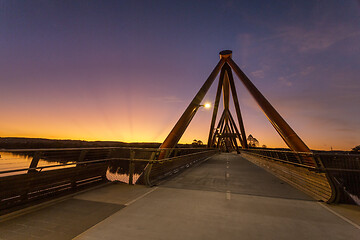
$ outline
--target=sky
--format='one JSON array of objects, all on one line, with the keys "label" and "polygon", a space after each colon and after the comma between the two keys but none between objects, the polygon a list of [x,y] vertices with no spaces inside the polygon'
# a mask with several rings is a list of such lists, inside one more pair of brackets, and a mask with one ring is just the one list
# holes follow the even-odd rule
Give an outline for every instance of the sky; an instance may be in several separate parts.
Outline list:
[{"label": "sky", "polygon": [[[220,50],[228,49],[233,51],[232,58],[302,139],[311,149],[328,150],[349,150],[360,143],[360,1],[354,0],[271,1],[263,0],[239,1],[77,1],[56,1],[38,0],[30,1],[0,0],[0,137],[36,137],[57,139],[106,140],[132,142],[162,142],[218,62]],[[246,134],[252,134],[263,145],[270,147],[286,147],[242,83],[235,77]],[[191,143],[193,139],[207,140],[212,111],[201,108],[179,142]],[[217,79],[203,101],[214,103]]]}]

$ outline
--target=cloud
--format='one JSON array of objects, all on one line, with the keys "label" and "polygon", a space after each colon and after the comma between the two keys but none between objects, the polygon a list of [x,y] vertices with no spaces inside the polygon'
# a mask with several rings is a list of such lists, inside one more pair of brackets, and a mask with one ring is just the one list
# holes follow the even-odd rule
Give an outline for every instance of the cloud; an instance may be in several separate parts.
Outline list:
[{"label": "cloud", "polygon": [[281,109],[281,111],[293,116],[297,116],[298,119],[308,120],[315,128],[328,129],[345,132],[350,132],[351,128],[354,133],[359,131],[358,124],[359,115],[356,111],[357,107],[356,104],[353,104],[354,99],[358,98],[357,96],[340,94],[344,97],[333,95],[334,98],[328,96],[327,92],[316,91],[316,92],[307,91],[300,94],[285,94],[276,98],[272,98],[271,104]]},{"label": "cloud", "polygon": [[289,87],[293,85],[291,81],[287,80],[289,79],[285,77],[279,77],[278,79],[281,83],[281,84],[286,86]]},{"label": "cloud", "polygon": [[303,27],[293,26],[286,26],[282,27],[278,30],[278,34],[271,38],[278,38],[282,39],[286,43],[295,46],[299,52],[307,52],[316,50],[320,51],[325,50],[337,43],[343,40],[356,36],[360,36],[360,31],[357,29],[353,29],[347,26],[337,25],[329,27],[329,25],[323,26],[322,23],[314,26],[309,29]]},{"label": "cloud", "polygon": [[293,82],[296,82],[298,77],[302,77],[310,75],[311,73],[315,71],[315,67],[311,66],[308,66],[301,69],[297,72],[295,72],[291,74],[284,76],[279,77],[278,80],[282,85],[289,87],[293,86]]},{"label": "cloud", "polygon": [[299,74],[295,72],[296,73],[294,73],[284,76],[279,77],[278,80],[281,84],[285,86],[290,87],[293,85],[293,81],[290,79],[292,79],[298,76]]},{"label": "cloud", "polygon": [[251,75],[254,77],[260,78],[264,78],[265,75],[263,70],[256,70],[258,71],[251,72]]},{"label": "cloud", "polygon": [[311,66],[307,66],[309,67],[305,67],[305,68],[301,70],[300,74],[303,76],[309,75],[311,73],[315,70],[315,67]]},{"label": "cloud", "polygon": [[240,56],[240,58],[241,58],[239,63],[244,66],[248,65],[249,63],[249,59],[251,59],[251,47],[254,41],[254,37],[252,34],[248,33],[241,33],[237,35],[237,41],[239,48],[237,54],[236,52],[236,56]]},{"label": "cloud", "polygon": [[336,131],[345,132],[353,133],[354,132],[354,128],[347,126],[343,126],[345,127],[340,127],[335,129]]}]

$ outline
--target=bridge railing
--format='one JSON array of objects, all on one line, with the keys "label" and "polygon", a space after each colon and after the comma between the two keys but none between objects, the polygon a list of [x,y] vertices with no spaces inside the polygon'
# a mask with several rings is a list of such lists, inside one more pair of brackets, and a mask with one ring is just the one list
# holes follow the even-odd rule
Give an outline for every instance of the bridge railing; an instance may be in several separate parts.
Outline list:
[{"label": "bridge railing", "polygon": [[246,151],[250,153],[259,155],[273,160],[290,164],[310,169],[316,169],[316,165],[313,163],[312,158],[313,154],[311,153],[304,152],[282,151],[275,150],[261,149],[254,149],[256,148],[252,149],[243,150],[241,151]]},{"label": "bridge railing", "polygon": [[282,151],[265,149],[248,149],[243,152],[268,160],[266,161],[254,160],[255,163],[264,167],[279,177],[303,190],[317,199],[325,201],[330,203],[335,202],[351,202],[360,205],[360,154],[342,154],[334,153],[312,152],[308,153],[304,152]]},{"label": "bridge railing", "polygon": [[[110,181],[120,181],[131,184],[136,182],[146,176],[149,181],[167,176],[186,167],[196,157],[200,159],[203,155],[212,154],[213,150],[198,148],[177,148],[172,151],[168,148],[160,151],[167,151],[167,158],[160,161],[155,159],[161,152],[156,148],[132,148],[104,147],[102,148],[74,148],[52,149],[4,149],[0,150],[0,181],[0,215],[24,205],[39,202],[88,188],[103,183]],[[144,174],[144,170],[148,165],[152,165],[152,171],[147,171],[148,176]]]},{"label": "bridge railing", "polygon": [[314,153],[314,158],[317,158],[317,161],[323,165],[319,167],[319,171],[323,172],[327,174],[331,180],[336,192],[338,193],[336,197],[335,202],[353,202],[360,206],[360,154],[341,154],[319,153]]},{"label": "bridge railing", "polygon": [[159,160],[150,161],[146,168],[144,172],[143,179],[141,179],[146,185],[151,186],[166,177],[176,173],[195,164],[199,163],[214,155],[215,154],[219,153],[219,149],[202,149],[202,150],[186,154],[178,155]]}]

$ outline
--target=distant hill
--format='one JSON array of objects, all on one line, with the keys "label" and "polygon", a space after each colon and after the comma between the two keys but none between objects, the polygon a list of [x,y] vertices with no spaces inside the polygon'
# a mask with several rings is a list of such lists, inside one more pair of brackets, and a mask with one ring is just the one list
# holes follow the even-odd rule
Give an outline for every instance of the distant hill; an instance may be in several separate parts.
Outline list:
[{"label": "distant hill", "polygon": [[7,137],[0,137],[0,149],[26,149],[49,148],[72,148],[95,147],[128,147],[151,148],[156,148],[160,146],[160,143],[129,143],[113,141],[94,141],[72,140],[59,140],[39,138],[29,138]]},{"label": "distant hill", "polygon": [[[160,143],[142,142],[128,143],[117,141],[95,141],[73,140],[60,140],[40,138],[31,138],[9,137],[0,137],[0,149],[28,149],[51,148],[74,148],[97,147],[127,147],[150,148],[157,148],[162,144]],[[332,151],[312,150],[313,152],[318,153],[323,152],[337,154],[352,154],[356,153],[360,154],[360,152],[348,151]],[[206,147],[206,145],[198,145],[198,146],[191,144],[178,144],[177,148],[178,147],[183,148]],[[287,151],[292,151],[287,148],[261,148],[257,148],[258,149],[270,150]]]}]

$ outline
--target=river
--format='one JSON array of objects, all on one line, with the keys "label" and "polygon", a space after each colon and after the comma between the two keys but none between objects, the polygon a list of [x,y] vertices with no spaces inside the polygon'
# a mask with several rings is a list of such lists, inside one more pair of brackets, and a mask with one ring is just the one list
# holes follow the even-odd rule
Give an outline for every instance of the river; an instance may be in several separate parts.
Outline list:
[{"label": "river", "polygon": [[[6,171],[20,169],[28,169],[32,160],[32,156],[24,155],[8,152],[0,152],[0,177],[10,176],[12,175],[23,174],[27,172],[27,170],[8,173],[1,173],[2,171]],[[129,178],[128,171],[128,161],[120,161],[115,165],[110,165],[107,170],[106,176],[109,181],[118,181],[128,183]],[[52,161],[48,161],[41,158],[38,163],[38,167],[59,165],[62,163]],[[41,171],[46,171],[70,167],[74,167],[74,165],[66,165],[64,166],[58,166],[50,168],[45,168]],[[140,175],[139,173],[134,173],[134,183]],[[77,162],[71,161],[65,163],[75,163]]]}]

